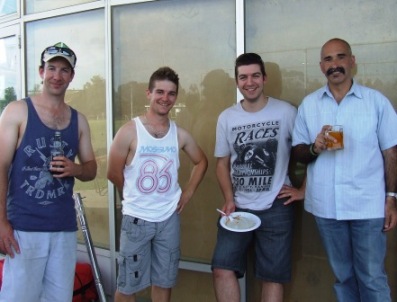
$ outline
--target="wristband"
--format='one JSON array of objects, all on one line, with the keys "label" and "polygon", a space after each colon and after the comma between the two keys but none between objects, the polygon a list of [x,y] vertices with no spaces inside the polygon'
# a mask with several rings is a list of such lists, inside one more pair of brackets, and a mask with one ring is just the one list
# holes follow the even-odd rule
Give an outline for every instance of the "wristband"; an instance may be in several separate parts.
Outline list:
[{"label": "wristband", "polygon": [[314,151],[314,144],[311,144],[309,148],[309,150],[311,154],[311,155],[316,156],[317,156],[320,154]]}]

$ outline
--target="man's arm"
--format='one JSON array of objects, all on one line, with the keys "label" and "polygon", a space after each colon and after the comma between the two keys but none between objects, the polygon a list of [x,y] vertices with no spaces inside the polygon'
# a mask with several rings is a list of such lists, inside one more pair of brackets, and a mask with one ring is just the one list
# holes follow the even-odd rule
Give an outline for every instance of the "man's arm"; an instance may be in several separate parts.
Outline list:
[{"label": "man's arm", "polygon": [[317,159],[320,154],[327,149],[326,139],[327,141],[326,131],[330,129],[331,125],[324,125],[321,130],[318,134],[313,144],[306,145],[308,144],[299,144],[293,147],[292,148],[292,156],[294,160],[300,162],[304,164],[308,164],[312,162]]},{"label": "man's arm", "polygon": [[305,196],[306,182],[306,175],[302,183],[301,187],[297,188],[293,187],[294,186],[283,185],[278,195],[278,198],[288,198],[288,200],[284,202],[284,206],[292,203],[296,201],[303,201]]},{"label": "man's arm", "polygon": [[293,147],[292,148],[292,155],[296,161],[303,163],[303,164],[307,164],[313,161],[317,158],[318,154],[314,153],[313,149],[311,154],[310,149],[311,148],[313,148],[312,145],[300,144]]},{"label": "man's arm", "polygon": [[14,255],[14,249],[18,254],[20,251],[19,246],[13,235],[13,229],[8,220],[7,215],[7,205],[8,177],[9,169],[11,165],[14,154],[19,142],[19,137],[21,136],[27,115],[26,102],[17,101],[9,104],[3,112],[0,118],[0,168],[0,251],[5,254],[9,254],[12,258]]},{"label": "man's arm", "polygon": [[124,199],[122,194],[124,183],[124,175],[123,173],[125,165],[130,161],[131,161],[134,155],[134,151],[133,142],[136,135],[135,123],[132,120],[119,129],[115,136],[111,145],[108,158],[107,177],[116,187],[121,199]]},{"label": "man's arm", "polygon": [[178,213],[181,213],[184,207],[191,198],[202,180],[204,176],[208,166],[208,161],[206,156],[202,150],[197,144],[191,135],[187,131],[182,128],[178,127],[178,139],[181,149],[185,152],[192,162],[194,166],[191,172],[190,178],[188,182],[183,189],[182,193],[177,209]]},{"label": "man's arm", "polygon": [[80,131],[79,146],[79,151],[78,156],[81,166],[82,173],[80,175],[76,175],[76,179],[77,178],[82,181],[87,181],[92,180],[96,177],[97,171],[97,164],[94,153],[91,138],[90,128],[87,120],[84,115],[79,113],[79,127]]},{"label": "man's arm", "polygon": [[235,206],[234,199],[233,188],[230,176],[230,155],[225,157],[221,157],[217,158],[216,169],[216,173],[217,179],[223,195],[225,202],[222,209],[227,215],[235,211]]},{"label": "man's arm", "polygon": [[[397,145],[383,151],[384,162],[385,170],[386,192],[397,192]],[[396,197],[386,196],[385,215],[385,220],[384,231],[388,231],[396,227],[397,223],[397,216]]]}]

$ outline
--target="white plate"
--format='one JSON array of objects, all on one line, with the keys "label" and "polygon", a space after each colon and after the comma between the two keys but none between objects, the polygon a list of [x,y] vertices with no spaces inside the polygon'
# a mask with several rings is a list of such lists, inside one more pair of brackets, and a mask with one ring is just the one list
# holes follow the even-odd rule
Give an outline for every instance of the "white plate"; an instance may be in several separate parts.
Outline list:
[{"label": "white plate", "polygon": [[235,221],[231,221],[225,216],[224,216],[220,219],[220,223],[222,227],[228,230],[236,232],[246,232],[254,230],[260,226],[261,222],[260,218],[257,216],[253,214],[246,212],[234,212],[230,215],[233,217]]}]

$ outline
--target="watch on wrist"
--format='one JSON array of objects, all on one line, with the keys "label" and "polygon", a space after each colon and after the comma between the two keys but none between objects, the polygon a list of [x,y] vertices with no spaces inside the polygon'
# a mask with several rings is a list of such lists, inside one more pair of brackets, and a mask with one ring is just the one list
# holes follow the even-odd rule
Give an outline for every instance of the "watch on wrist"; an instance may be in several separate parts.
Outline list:
[{"label": "watch on wrist", "polygon": [[397,199],[397,193],[395,192],[387,192],[386,195],[387,197],[391,196],[389,197],[393,197]]}]

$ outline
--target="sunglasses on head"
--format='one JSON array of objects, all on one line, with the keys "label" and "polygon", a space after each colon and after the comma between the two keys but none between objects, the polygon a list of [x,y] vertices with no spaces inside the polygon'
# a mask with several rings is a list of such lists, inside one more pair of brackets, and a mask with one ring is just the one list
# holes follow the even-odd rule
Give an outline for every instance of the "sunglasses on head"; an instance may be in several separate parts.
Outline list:
[{"label": "sunglasses on head", "polygon": [[65,48],[54,46],[50,46],[45,49],[43,53],[54,54],[60,53],[64,55],[72,57],[73,56],[75,56],[74,52],[70,49],[69,48]]}]

